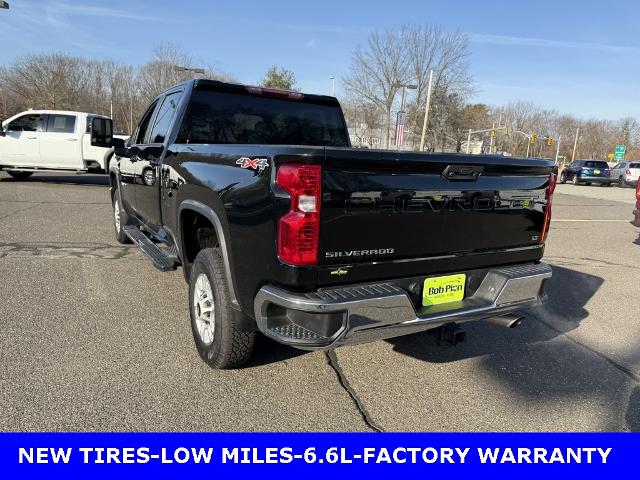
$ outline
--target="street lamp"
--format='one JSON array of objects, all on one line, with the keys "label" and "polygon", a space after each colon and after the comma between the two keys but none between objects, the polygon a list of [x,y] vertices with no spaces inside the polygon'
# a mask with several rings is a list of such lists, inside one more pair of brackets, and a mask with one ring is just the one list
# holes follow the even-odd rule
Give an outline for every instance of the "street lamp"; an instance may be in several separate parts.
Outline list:
[{"label": "street lamp", "polygon": [[205,70],[203,68],[191,67],[186,67],[174,65],[174,71],[180,72],[184,71],[187,72],[191,72],[195,74],[205,74]]},{"label": "street lamp", "polygon": [[0,1],[0,9],[9,9],[9,4],[5,1]]},{"label": "street lamp", "polygon": [[334,77],[333,75],[329,77],[332,83],[332,93],[331,95],[335,97],[335,75]]}]

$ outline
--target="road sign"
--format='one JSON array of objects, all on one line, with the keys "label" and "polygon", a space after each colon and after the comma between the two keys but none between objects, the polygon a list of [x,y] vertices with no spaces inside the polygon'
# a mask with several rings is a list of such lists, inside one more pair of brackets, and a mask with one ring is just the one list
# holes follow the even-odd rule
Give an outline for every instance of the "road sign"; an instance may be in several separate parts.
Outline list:
[{"label": "road sign", "polygon": [[616,145],[614,153],[614,160],[617,161],[623,161],[625,157],[626,150],[626,146],[622,145]]}]

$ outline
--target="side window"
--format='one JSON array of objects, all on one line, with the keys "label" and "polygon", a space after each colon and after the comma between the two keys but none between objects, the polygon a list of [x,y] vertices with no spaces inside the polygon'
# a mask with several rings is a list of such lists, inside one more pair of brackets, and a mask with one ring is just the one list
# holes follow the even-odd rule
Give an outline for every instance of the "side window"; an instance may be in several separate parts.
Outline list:
[{"label": "side window", "polygon": [[181,91],[170,94],[166,96],[159,110],[156,122],[151,134],[149,143],[163,143],[169,130],[170,124],[173,119],[182,95]]},{"label": "side window", "polygon": [[74,133],[76,121],[76,117],[72,115],[65,115],[51,114],[48,115],[47,126],[46,131],[52,133]]},{"label": "side window", "polygon": [[145,143],[145,140],[151,120],[157,104],[157,101],[153,102],[143,117],[138,127],[133,144],[141,144]]},{"label": "side window", "polygon": [[29,115],[24,115],[14,120],[7,125],[7,131],[26,131],[33,132],[42,131],[43,121],[43,116],[38,114],[27,114]]}]

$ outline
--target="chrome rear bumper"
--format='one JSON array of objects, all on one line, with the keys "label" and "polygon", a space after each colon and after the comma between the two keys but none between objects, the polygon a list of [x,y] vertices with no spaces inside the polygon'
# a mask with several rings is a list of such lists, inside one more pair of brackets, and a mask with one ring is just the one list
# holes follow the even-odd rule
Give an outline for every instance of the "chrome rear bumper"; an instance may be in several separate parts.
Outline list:
[{"label": "chrome rear bumper", "polygon": [[542,263],[532,263],[489,270],[473,293],[462,301],[428,307],[419,307],[409,291],[401,286],[402,280],[324,289],[311,293],[296,293],[271,285],[262,287],[255,298],[254,307],[258,327],[265,335],[277,341],[302,349],[330,349],[341,345],[366,342],[429,330],[451,322],[459,323],[501,316],[528,308],[540,302],[543,297],[543,282],[552,276],[550,265]]}]

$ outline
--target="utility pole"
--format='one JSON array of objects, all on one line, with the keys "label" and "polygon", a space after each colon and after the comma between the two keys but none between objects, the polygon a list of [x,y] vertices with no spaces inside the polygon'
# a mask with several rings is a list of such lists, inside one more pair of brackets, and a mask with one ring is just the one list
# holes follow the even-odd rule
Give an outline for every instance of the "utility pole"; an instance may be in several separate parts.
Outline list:
[{"label": "utility pole", "polygon": [[429,77],[428,84],[426,104],[421,136],[420,147],[420,151],[424,151],[425,136],[428,123],[428,118],[430,107],[431,96],[432,90],[432,82],[433,70],[431,69],[429,73]]},{"label": "utility pole", "polygon": [[335,76],[331,75],[333,76],[330,76],[330,79],[332,83],[332,92],[331,94],[334,98],[335,96]]},{"label": "utility pole", "polygon": [[469,129],[468,134],[467,144],[466,149],[466,153],[469,154],[470,152],[470,147],[471,135],[472,131],[473,130]]},{"label": "utility pole", "polygon": [[560,149],[561,137],[561,136],[558,137],[556,152],[555,159],[555,163],[557,166],[559,154]]},{"label": "utility pole", "polygon": [[577,127],[576,130],[575,138],[574,143],[572,155],[572,162],[575,161],[575,157],[576,153],[578,139],[579,133],[579,127]]}]

